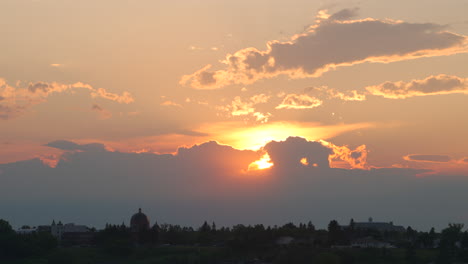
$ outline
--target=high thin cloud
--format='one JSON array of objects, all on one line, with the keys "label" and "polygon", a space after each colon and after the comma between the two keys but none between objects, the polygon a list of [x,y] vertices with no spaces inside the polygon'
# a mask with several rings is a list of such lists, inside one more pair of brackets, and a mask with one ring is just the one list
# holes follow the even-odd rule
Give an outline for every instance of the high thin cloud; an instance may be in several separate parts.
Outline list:
[{"label": "high thin cloud", "polygon": [[306,33],[293,36],[290,41],[282,42],[275,40],[267,43],[267,50],[261,51],[252,47],[243,49],[228,55],[224,61],[225,69],[211,71],[212,65],[208,65],[190,75],[183,76],[180,83],[187,84],[196,89],[214,89],[233,84],[250,84],[260,79],[271,78],[281,75],[287,75],[292,78],[317,77],[330,70],[340,66],[347,66],[367,62],[378,62],[385,63],[397,61],[467,52],[467,37],[446,31],[444,26],[430,23],[409,23],[400,21],[375,19],[371,18],[356,20],[351,19],[355,14],[357,10],[345,10],[330,16],[322,12],[316,24],[309,27]]},{"label": "high thin cloud", "polygon": [[15,87],[8,84],[4,79],[0,78],[0,119],[8,119],[16,117],[22,114],[35,105],[46,101],[47,97],[52,94],[65,92],[76,89],[81,89],[88,90],[92,98],[102,98],[120,103],[128,104],[134,101],[134,100],[130,93],[124,91],[121,95],[109,92],[103,88],[95,88],[88,84],[79,82],[72,84],[63,84],[54,82],[50,83],[44,82],[29,83],[26,87],[21,87],[18,85]]},{"label": "high thin cloud", "polygon": [[401,81],[397,82],[387,82],[374,86],[366,87],[367,91],[373,95],[380,96],[391,99],[403,99],[416,96],[438,95],[445,94],[453,94],[457,93],[462,94],[468,94],[468,79],[449,75],[441,74],[436,76],[430,76],[422,80],[413,80],[410,82],[405,82]]},{"label": "high thin cloud", "polygon": [[408,161],[427,162],[448,162],[452,161],[452,158],[450,156],[444,155],[427,155],[417,154],[414,154],[406,156],[403,158]]},{"label": "high thin cloud", "polygon": [[281,104],[276,107],[276,109],[308,109],[317,107],[321,105],[322,101],[314,97],[304,94],[287,94],[281,103]]}]

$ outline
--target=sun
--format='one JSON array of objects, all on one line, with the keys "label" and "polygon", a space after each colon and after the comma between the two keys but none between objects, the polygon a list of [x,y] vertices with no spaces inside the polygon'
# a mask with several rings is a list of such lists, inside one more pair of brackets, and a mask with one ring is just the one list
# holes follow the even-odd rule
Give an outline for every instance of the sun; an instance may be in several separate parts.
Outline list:
[{"label": "sun", "polygon": [[271,161],[270,156],[266,153],[258,160],[253,162],[248,166],[248,170],[251,171],[256,170],[260,170],[267,169],[273,166],[274,165]]}]

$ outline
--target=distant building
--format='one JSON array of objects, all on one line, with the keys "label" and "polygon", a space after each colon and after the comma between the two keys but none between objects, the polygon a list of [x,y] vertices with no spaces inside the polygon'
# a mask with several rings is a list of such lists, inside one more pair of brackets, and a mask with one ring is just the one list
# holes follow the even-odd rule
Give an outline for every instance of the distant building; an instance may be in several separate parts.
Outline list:
[{"label": "distant building", "polygon": [[37,228],[35,227],[24,226],[16,230],[16,233],[19,234],[24,234],[22,235],[28,234],[32,234],[36,232],[37,232]]},{"label": "distant building", "polygon": [[74,223],[62,224],[60,220],[56,225],[54,220],[51,226],[51,234],[59,240],[62,238],[63,234],[68,233],[82,233],[89,232],[89,228],[87,226],[81,225],[75,225]]},{"label": "distant building", "polygon": [[53,236],[56,237],[59,242],[64,245],[76,245],[89,244],[94,237],[94,233],[90,231],[88,227],[84,225],[75,225],[74,223],[62,224],[60,221],[56,224],[54,220],[50,227],[50,231]]},{"label": "distant building", "polygon": [[389,231],[404,232],[407,230],[402,226],[397,226],[392,223],[394,222],[374,222],[372,218],[371,219],[370,217],[368,222],[358,222],[354,223],[354,228],[356,229],[369,230],[374,230],[382,232]]},{"label": "distant building", "polygon": [[142,212],[141,208],[139,208],[139,211],[132,216],[130,222],[130,227],[132,232],[136,232],[145,231],[150,229],[150,223],[148,217],[143,213]]}]

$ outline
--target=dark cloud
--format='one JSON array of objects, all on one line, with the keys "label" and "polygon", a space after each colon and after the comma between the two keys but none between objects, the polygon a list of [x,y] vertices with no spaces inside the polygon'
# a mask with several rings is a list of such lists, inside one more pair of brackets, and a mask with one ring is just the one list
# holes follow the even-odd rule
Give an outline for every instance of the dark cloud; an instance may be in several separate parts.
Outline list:
[{"label": "dark cloud", "polygon": [[350,9],[343,9],[335,13],[329,17],[329,20],[333,21],[336,20],[338,21],[343,20],[349,20],[355,17],[357,17],[359,9],[360,8],[354,8]]},{"label": "dark cloud", "polygon": [[223,69],[212,71],[208,65],[192,74],[181,77],[181,84],[188,84],[194,88],[201,89],[213,89],[232,84],[249,84],[261,79],[274,77],[284,74],[294,78],[316,77],[329,70],[341,66],[348,66],[365,62],[381,62],[386,63],[396,61],[425,57],[447,55],[467,51],[467,40],[465,36],[447,32],[443,26],[430,23],[410,23],[398,21],[372,19],[348,20],[356,14],[356,10],[346,9],[335,14],[328,19],[323,18],[318,24],[311,26],[306,33],[293,36],[289,42],[271,41],[267,43],[267,48],[264,52],[254,48],[241,49],[233,54],[228,54],[224,62],[227,66]]},{"label": "dark cloud", "polygon": [[423,155],[414,154],[406,156],[405,155],[405,159],[411,161],[418,161],[437,162],[448,162],[452,161],[452,158],[450,156],[444,155]]},{"label": "dark cloud", "polygon": [[333,152],[330,148],[324,146],[319,142],[311,142],[299,137],[289,137],[286,141],[282,142],[273,141],[265,145],[264,149],[269,155],[275,167],[289,170],[294,168],[298,168],[305,166],[301,163],[301,159],[305,158],[309,164],[311,166],[316,163],[318,168],[330,168],[329,157]]},{"label": "dark cloud", "polygon": [[53,87],[46,83],[42,82],[38,82],[34,84],[31,84],[28,86],[28,90],[33,93],[36,93],[34,92],[38,91],[46,93],[50,92],[53,88]]},{"label": "dark cloud", "polygon": [[96,152],[106,151],[105,145],[98,143],[82,144],[82,145],[75,143],[71,141],[62,140],[58,140],[56,141],[50,142],[44,145],[46,146],[63,150],[74,151],[98,151]]}]

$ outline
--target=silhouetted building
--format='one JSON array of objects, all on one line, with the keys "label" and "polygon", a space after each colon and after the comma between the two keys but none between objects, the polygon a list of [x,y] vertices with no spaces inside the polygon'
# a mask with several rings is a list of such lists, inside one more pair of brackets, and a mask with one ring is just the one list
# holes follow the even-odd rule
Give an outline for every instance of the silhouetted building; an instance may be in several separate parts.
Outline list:
[{"label": "silhouetted building", "polygon": [[[60,222],[60,220],[57,225],[53,220],[51,227],[51,234],[55,237],[56,237],[59,242],[65,237],[69,240],[73,240],[73,237],[80,237],[81,235],[85,236],[87,235],[92,236],[88,234],[92,234],[87,226],[81,225],[76,225],[72,223],[65,224],[65,225]],[[81,238],[77,239],[81,241]]]},{"label": "silhouetted building", "polygon": [[24,226],[16,230],[16,233],[21,234],[32,234],[37,232],[37,228],[34,227]]},{"label": "silhouetted building", "polygon": [[406,232],[406,229],[402,226],[397,226],[392,223],[394,222],[374,222],[372,218],[371,219],[370,217],[368,222],[358,222],[354,223],[354,228],[356,229],[369,230],[374,230],[382,232],[388,231],[405,232]]},{"label": "silhouetted building", "polygon": [[130,223],[130,227],[132,232],[139,232],[147,230],[149,230],[150,226],[150,223],[148,218],[142,211],[140,207],[138,213],[134,214],[131,218]]}]

